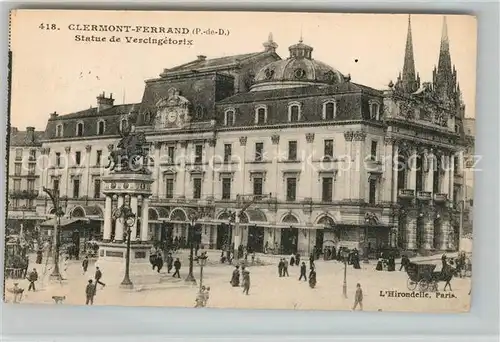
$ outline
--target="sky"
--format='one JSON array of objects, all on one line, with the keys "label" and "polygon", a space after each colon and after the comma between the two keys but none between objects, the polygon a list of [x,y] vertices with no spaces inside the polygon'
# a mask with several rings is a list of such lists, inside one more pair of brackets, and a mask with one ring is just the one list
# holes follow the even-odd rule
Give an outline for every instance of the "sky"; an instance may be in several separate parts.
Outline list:
[{"label": "sky", "polygon": [[[43,131],[50,113],[66,114],[96,106],[96,96],[103,92],[112,93],[116,104],[141,102],[145,80],[158,77],[163,70],[196,59],[196,55],[205,55],[209,58],[260,51],[270,32],[278,46],[277,53],[283,58],[289,57],[288,47],[298,42],[302,34],[303,41],[314,48],[313,58],[334,67],[344,74],[351,74],[351,81],[384,90],[390,81],[394,82],[402,69],[409,15],[383,14],[271,13],[259,12],[161,12],[117,11],[80,11],[32,10],[13,13],[11,19],[11,48],[13,55],[11,112],[11,125],[22,129],[31,125]],[[477,26],[475,17],[470,16],[446,15],[452,62],[456,67],[468,117],[475,117],[476,63]],[[166,35],[175,39],[193,39],[193,46],[139,44],[123,43],[125,36],[161,38],[166,34],[91,32],[80,32],[69,30],[69,24],[124,25],[141,26],[185,27],[189,29],[226,29],[229,35],[194,35],[184,36]],[[443,15],[411,15],[411,21],[416,70],[423,82],[432,80],[432,71],[438,60],[443,19]],[[122,39],[121,43],[101,42],[76,42],[75,35],[86,35],[109,38],[114,35]]]}]

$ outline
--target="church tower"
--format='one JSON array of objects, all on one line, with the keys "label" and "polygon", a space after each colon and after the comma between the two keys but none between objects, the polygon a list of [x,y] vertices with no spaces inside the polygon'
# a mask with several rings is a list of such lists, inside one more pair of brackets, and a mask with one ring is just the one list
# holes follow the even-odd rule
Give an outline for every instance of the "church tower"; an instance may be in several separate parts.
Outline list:
[{"label": "church tower", "polygon": [[410,94],[416,91],[420,86],[420,78],[418,74],[415,70],[415,63],[414,58],[412,37],[411,22],[411,15],[408,18],[408,27],[404,59],[403,68],[402,74],[400,73],[395,85],[396,90],[401,91],[399,92]]}]

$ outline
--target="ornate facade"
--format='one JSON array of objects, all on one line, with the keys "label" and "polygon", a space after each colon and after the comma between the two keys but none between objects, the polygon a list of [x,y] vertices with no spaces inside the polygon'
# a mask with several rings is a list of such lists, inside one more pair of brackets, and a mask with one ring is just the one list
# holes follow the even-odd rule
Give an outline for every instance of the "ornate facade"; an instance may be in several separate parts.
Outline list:
[{"label": "ornate facade", "polygon": [[[192,211],[202,208],[204,216],[196,222],[202,225],[201,244],[211,248],[221,248],[234,240],[232,216],[235,211],[242,230],[241,243],[261,252],[265,247],[276,248],[282,253],[309,253],[315,248],[330,245],[371,249],[397,247],[402,249],[427,251],[456,249],[457,245],[457,214],[454,203],[463,196],[462,151],[465,147],[463,123],[464,109],[450,56],[448,38],[444,21],[439,61],[431,82],[420,83],[420,78],[415,71],[410,22],[402,74],[384,90],[378,90],[352,82],[349,76],[313,58],[313,48],[301,41],[289,47],[289,56],[283,59],[276,54],[277,45],[270,36],[262,52],[212,59],[201,56],[191,62],[163,71],[158,79],[147,80],[142,101],[137,104],[115,105],[112,96],[99,95],[97,107],[65,115],[52,114],[47,125],[43,149],[48,154],[40,177],[42,186],[58,187],[67,207],[67,215],[85,216],[98,230],[104,207],[100,178],[108,173],[103,167],[107,163],[108,145],[116,144],[119,126],[127,124],[133,117],[136,129],[144,133],[149,143],[150,166],[155,180],[148,212],[150,217],[149,238],[162,240],[174,236],[189,238],[188,227]],[[39,198],[37,210],[40,215],[49,215],[52,209],[44,198]]]}]

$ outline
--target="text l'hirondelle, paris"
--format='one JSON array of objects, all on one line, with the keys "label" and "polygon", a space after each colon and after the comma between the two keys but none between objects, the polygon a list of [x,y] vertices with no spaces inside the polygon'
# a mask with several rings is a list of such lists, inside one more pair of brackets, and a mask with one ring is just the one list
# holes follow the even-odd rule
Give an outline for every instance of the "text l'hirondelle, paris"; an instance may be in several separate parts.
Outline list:
[{"label": "text l'hirondelle, paris", "polygon": [[380,290],[379,295],[380,297],[393,298],[412,298],[417,299],[428,298],[432,298],[447,299],[458,298],[451,292],[436,292],[432,294],[428,292],[420,291],[410,291],[408,292],[392,290]]},{"label": "text l'hirondelle, paris", "polygon": [[144,33],[177,34],[183,34],[185,35],[190,34],[190,29],[183,27],[172,27],[150,26],[146,26],[118,25],[106,25],[84,24],[69,24],[68,29],[72,31],[95,32],[105,32],[128,33]]}]

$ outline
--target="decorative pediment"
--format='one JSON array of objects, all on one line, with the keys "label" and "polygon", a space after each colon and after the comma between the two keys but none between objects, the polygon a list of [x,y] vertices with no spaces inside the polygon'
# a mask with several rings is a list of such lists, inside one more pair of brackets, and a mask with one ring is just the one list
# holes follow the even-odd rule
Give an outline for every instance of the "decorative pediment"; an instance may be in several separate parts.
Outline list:
[{"label": "decorative pediment", "polygon": [[219,181],[220,181],[224,178],[230,178],[232,182],[233,179],[234,181],[234,171],[223,171],[219,172]]},{"label": "decorative pediment", "polygon": [[288,178],[296,178],[298,182],[300,179],[300,175],[301,171],[299,170],[285,170],[287,171],[283,171],[283,181],[284,181]]},{"label": "decorative pediment", "polygon": [[170,167],[163,171],[163,173],[164,177],[169,178],[176,178],[177,172],[175,168],[171,167]]},{"label": "decorative pediment", "polygon": [[250,175],[250,179],[253,181],[254,178],[262,178],[264,182],[266,178],[266,175],[267,171],[263,170],[251,170],[249,171]]},{"label": "decorative pediment", "polygon": [[191,117],[189,110],[191,104],[188,99],[180,95],[179,91],[175,88],[170,88],[168,92],[168,96],[157,101],[156,106],[157,113],[155,119],[155,128],[173,128],[177,127],[180,128],[191,121]]},{"label": "decorative pediment", "polygon": [[338,170],[321,170],[323,171],[318,171],[318,181],[325,177],[330,177],[334,179],[335,181],[337,174]]}]

